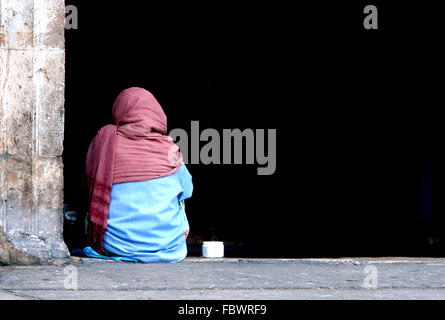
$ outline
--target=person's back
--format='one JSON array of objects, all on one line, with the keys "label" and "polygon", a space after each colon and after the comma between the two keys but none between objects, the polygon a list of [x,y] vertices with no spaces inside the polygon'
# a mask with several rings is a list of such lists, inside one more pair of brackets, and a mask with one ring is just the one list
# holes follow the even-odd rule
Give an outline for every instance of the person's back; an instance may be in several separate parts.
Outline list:
[{"label": "person's back", "polygon": [[167,128],[167,118],[158,102],[148,91],[140,88],[129,88],[120,94],[113,107],[113,124],[103,127],[92,142],[88,151],[86,162],[86,171],[89,189],[88,239],[90,246],[83,250],[88,256],[123,260],[147,262],[176,262],[184,259],[187,253],[186,238],[189,227],[184,208],[183,201],[192,195],[193,187],[191,177],[183,162],[181,153],[170,137],[166,136]]},{"label": "person's back", "polygon": [[108,227],[104,237],[103,244],[106,251],[111,254],[129,258],[143,262],[161,262],[165,261],[174,262],[183,260],[187,254],[186,235],[189,229],[189,225],[184,211],[179,202],[191,197],[193,189],[192,180],[187,168],[183,163],[181,168],[175,173],[168,176],[147,181],[116,184],[112,186],[111,199],[108,220]]}]

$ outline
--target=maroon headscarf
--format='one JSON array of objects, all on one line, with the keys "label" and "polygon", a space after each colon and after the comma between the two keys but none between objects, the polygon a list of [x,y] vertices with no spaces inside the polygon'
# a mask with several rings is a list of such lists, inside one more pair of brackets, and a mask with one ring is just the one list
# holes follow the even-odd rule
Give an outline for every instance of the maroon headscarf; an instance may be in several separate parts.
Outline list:
[{"label": "maroon headscarf", "polygon": [[107,228],[107,223],[111,194],[112,185],[126,182],[145,181],[170,175],[178,170],[182,162],[182,156],[170,137],[166,136],[167,130],[167,118],[161,106],[152,94],[144,89],[138,88],[130,88],[121,93],[114,104],[112,112],[114,124],[106,126],[100,129],[89,148],[86,160],[86,173],[89,191],[88,239],[90,246],[98,252],[103,254],[103,248],[102,243],[104,234]]}]

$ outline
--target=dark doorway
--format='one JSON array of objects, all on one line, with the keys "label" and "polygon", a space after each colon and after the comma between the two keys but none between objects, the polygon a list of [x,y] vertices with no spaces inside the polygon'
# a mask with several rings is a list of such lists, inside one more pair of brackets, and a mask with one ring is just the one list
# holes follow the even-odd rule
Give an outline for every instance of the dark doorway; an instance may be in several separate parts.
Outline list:
[{"label": "dark doorway", "polygon": [[[431,76],[443,70],[443,49],[439,48],[432,11],[424,12],[422,26],[407,26],[403,19],[413,13],[412,8],[381,5],[381,30],[371,33],[364,31],[362,25],[364,2],[300,4],[298,8],[264,5],[221,5],[197,4],[158,6],[139,1],[128,1],[117,4],[68,0],[67,4],[77,5],[79,12],[79,29],[66,31],[66,76],[65,197],[69,210],[86,212],[81,182],[84,161],[89,143],[100,128],[110,122],[112,104],[121,90],[133,86],[144,87],[153,93],[166,111],[170,128],[189,129],[191,120],[199,120],[201,128],[230,129],[277,129],[277,169],[273,176],[258,176],[255,165],[189,165],[195,186],[194,197],[187,202],[191,231],[190,254],[199,254],[199,240],[219,239],[227,242],[227,256],[290,257],[328,256],[440,255],[439,240],[445,233],[443,202],[443,130],[445,118],[438,99],[442,84]],[[73,247],[82,245],[81,240],[67,230],[66,237]]]}]

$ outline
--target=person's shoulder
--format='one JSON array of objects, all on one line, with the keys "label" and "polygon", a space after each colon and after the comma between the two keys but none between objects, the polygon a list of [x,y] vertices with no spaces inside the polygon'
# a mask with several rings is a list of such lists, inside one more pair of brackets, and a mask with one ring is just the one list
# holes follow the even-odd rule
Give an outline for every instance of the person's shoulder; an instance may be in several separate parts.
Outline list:
[{"label": "person's shoulder", "polygon": [[182,162],[178,171],[181,175],[191,175],[185,163],[183,162]]},{"label": "person's shoulder", "polygon": [[180,166],[180,169],[179,170],[187,171],[188,173],[188,169],[184,161],[183,160]]},{"label": "person's shoulder", "polygon": [[116,130],[116,126],[111,124],[109,125],[107,125],[103,127],[98,130],[97,135],[98,136],[105,133]]}]

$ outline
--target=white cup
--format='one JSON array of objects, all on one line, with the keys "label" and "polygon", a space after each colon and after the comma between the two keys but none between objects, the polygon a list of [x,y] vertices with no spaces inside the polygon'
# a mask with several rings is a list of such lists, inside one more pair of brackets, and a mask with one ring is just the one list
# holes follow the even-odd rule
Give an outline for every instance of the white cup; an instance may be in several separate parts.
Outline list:
[{"label": "white cup", "polygon": [[209,241],[207,242],[203,242],[202,249],[202,254],[204,258],[223,258],[224,256],[224,244],[223,242],[213,241]]}]

